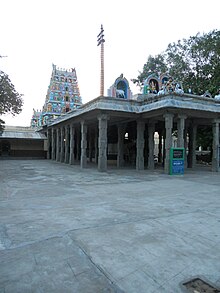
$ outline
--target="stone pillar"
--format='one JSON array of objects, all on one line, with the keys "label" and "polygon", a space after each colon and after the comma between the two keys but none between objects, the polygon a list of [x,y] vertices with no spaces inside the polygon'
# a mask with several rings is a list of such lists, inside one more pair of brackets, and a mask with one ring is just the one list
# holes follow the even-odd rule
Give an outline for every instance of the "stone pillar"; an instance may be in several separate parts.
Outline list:
[{"label": "stone pillar", "polygon": [[189,138],[188,131],[189,126],[185,124],[184,137],[184,168],[187,169],[188,167],[188,142]]},{"label": "stone pillar", "polygon": [[51,156],[52,160],[55,160],[56,154],[55,155],[56,142],[55,129],[52,128],[52,158]]},{"label": "stone pillar", "polygon": [[91,127],[89,130],[89,143],[88,141],[89,147],[89,162],[92,162],[92,156],[93,152],[92,154],[93,148],[93,135]]},{"label": "stone pillar", "polygon": [[95,130],[94,143],[95,153],[95,157],[94,160],[95,158],[95,163],[98,164],[98,132],[96,128]]},{"label": "stone pillar", "polygon": [[70,151],[69,160],[69,164],[73,165],[75,160],[74,154],[75,138],[75,129],[73,125],[70,125]]},{"label": "stone pillar", "polygon": [[60,130],[58,127],[56,130],[56,161],[60,161]]},{"label": "stone pillar", "polygon": [[178,133],[177,142],[177,146],[182,148],[185,147],[184,142],[185,141],[184,138],[185,123],[186,115],[178,115],[177,128]]},{"label": "stone pillar", "polygon": [[107,125],[108,117],[106,114],[102,114],[98,116],[99,125],[99,131],[98,146],[99,150],[98,157],[98,170],[101,171],[106,171],[107,169]]},{"label": "stone pillar", "polygon": [[213,138],[213,142],[212,146],[213,150],[212,159],[212,171],[214,172],[218,172],[219,170],[219,122],[220,120],[215,119],[212,124]]},{"label": "stone pillar", "polygon": [[69,163],[69,147],[70,149],[69,145],[70,143],[69,130],[69,125],[66,125],[65,128],[65,157],[64,161],[66,164]]},{"label": "stone pillar", "polygon": [[137,133],[136,150],[136,170],[144,170],[144,136],[145,126],[145,122],[141,120],[137,120]]},{"label": "stone pillar", "polygon": [[165,123],[166,138],[165,141],[165,157],[164,166],[164,170],[166,174],[169,174],[170,164],[170,150],[172,146],[172,137],[173,119],[174,115],[170,113],[166,113],[165,115],[164,113]]},{"label": "stone pillar", "polygon": [[61,149],[60,147],[60,162],[64,162],[64,127],[61,127],[61,131],[60,142]]},{"label": "stone pillar", "polygon": [[196,164],[196,155],[197,139],[197,125],[193,125],[192,130],[192,168],[195,168]]},{"label": "stone pillar", "polygon": [[81,122],[81,155],[80,162],[81,168],[86,168],[87,164],[87,126],[84,120],[82,121]]},{"label": "stone pillar", "polygon": [[76,132],[76,160],[80,161],[81,155],[81,137],[80,135],[81,129],[77,128],[75,132]]},{"label": "stone pillar", "polygon": [[118,168],[124,166],[124,142],[126,126],[124,125],[118,125],[118,136],[117,153],[117,166]]},{"label": "stone pillar", "polygon": [[153,170],[154,168],[154,149],[155,145],[154,140],[155,127],[155,123],[149,123],[148,126],[148,150],[149,148],[148,157],[148,168],[149,170]]},{"label": "stone pillar", "polygon": [[47,129],[47,159],[51,159],[51,129]]},{"label": "stone pillar", "polygon": [[195,168],[196,164],[196,141],[197,129],[197,125],[193,123],[192,123],[189,128],[189,145],[188,162],[188,167],[191,168]]}]

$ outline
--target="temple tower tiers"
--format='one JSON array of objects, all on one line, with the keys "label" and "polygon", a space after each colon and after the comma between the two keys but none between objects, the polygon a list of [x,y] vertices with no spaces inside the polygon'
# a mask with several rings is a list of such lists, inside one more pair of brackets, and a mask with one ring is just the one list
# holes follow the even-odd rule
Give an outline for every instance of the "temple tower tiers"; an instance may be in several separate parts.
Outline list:
[{"label": "temple tower tiers", "polygon": [[36,111],[35,109],[31,121],[31,127],[40,127],[47,124],[48,119],[55,119],[61,115],[66,113],[77,108],[82,105],[82,101],[79,90],[76,72],[75,68],[67,69],[58,68],[53,64],[52,74],[48,88],[46,97],[45,102],[43,106],[42,111]]}]

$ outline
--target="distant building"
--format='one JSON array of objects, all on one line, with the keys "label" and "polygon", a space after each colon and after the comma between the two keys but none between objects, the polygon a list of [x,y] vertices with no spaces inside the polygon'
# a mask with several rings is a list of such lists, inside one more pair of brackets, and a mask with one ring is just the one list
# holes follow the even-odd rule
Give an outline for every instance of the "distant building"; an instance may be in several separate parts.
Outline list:
[{"label": "distant building", "polygon": [[23,158],[21,159],[27,158],[32,159],[36,158],[37,159],[42,159],[46,157],[47,143],[47,137],[42,133],[36,131],[30,127],[12,126],[5,126],[4,131],[0,133],[0,159],[19,158]]},{"label": "distant building", "polygon": [[41,111],[33,109],[33,115],[31,121],[31,127],[34,128],[41,127],[47,124],[47,120],[55,119],[60,116],[72,110],[76,109],[82,105],[82,101],[79,90],[76,72],[75,68],[68,69],[70,70],[58,68],[53,63],[53,68],[49,86],[46,97],[45,102]]}]

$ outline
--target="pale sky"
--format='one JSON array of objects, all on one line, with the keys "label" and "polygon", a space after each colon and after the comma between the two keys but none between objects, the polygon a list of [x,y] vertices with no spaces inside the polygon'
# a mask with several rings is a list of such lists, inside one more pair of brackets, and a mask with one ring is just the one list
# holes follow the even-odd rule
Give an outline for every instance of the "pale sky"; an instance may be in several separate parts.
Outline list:
[{"label": "pale sky", "polygon": [[32,109],[42,109],[45,99],[52,71],[52,62],[58,67],[68,69],[76,67],[78,82],[83,104],[99,96],[100,90],[100,47],[97,47],[97,36],[100,31],[101,24],[103,24],[105,37],[105,95],[107,95],[107,90],[121,73],[127,78],[133,93],[138,93],[139,89],[129,79],[137,77],[149,55],[155,55],[164,51],[170,43],[201,33],[206,33],[214,29],[220,29],[220,0],[166,0],[151,1],[147,0],[113,0],[109,1],[99,0],[36,0],[0,0],[0,7],[1,11],[0,22],[1,31],[0,36],[0,55],[7,55],[7,58],[0,58],[0,69],[8,74],[17,91],[23,94],[24,105],[22,113],[14,117],[10,116],[3,117],[7,125],[29,126],[32,114]]}]

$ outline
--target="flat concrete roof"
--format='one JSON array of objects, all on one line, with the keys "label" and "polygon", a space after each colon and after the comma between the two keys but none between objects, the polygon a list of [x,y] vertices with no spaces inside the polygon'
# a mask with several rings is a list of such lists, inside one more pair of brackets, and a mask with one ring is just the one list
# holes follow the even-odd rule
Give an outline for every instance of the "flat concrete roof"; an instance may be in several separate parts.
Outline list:
[{"label": "flat concrete roof", "polygon": [[0,140],[1,138],[6,139],[35,139],[33,140],[40,139],[47,139],[45,135],[43,133],[37,132],[33,129],[29,127],[13,126],[5,126],[4,132],[0,133]]},{"label": "flat concrete roof", "polygon": [[83,105],[79,108],[71,111],[49,122],[47,126],[54,126],[72,119],[76,121],[85,117],[92,116],[94,111],[103,111],[107,113],[111,113],[112,116],[122,114],[131,117],[131,115],[141,114],[143,118],[148,118],[161,116],[165,110],[175,111],[187,114],[188,117],[195,117],[203,119],[205,118],[220,119],[220,101],[217,99],[183,93],[185,94],[182,95],[174,93],[172,94],[167,94],[162,96],[152,95],[141,95],[137,100],[129,99],[131,100],[111,97],[107,97],[101,96]]},{"label": "flat concrete roof", "polygon": [[153,172],[119,169],[114,169],[101,173],[91,166],[83,170],[77,165],[67,165],[53,161],[41,160],[10,161],[2,160],[0,164],[0,292],[41,292],[102,293],[106,292],[143,293],[182,293],[181,283],[195,276],[201,276],[220,288],[220,200],[220,173],[211,173],[208,167],[203,167],[195,172],[187,170],[185,175],[169,176],[159,169]]}]

